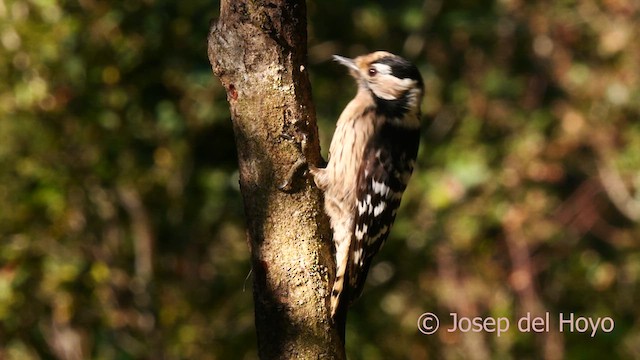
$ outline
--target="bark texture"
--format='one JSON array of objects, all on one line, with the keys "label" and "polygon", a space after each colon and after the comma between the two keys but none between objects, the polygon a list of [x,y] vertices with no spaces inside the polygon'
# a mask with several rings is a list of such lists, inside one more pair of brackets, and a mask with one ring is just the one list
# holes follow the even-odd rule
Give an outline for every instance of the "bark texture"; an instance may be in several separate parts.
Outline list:
[{"label": "bark texture", "polygon": [[307,160],[318,164],[320,156],[311,90],[306,68],[306,8],[304,0],[221,0],[220,19],[213,23],[209,34],[208,53],[214,74],[220,79],[227,92],[238,152],[241,188],[247,221],[249,244],[252,256],[255,311],[259,355],[261,359],[345,359],[344,348],[339,332],[329,318],[328,297],[334,267],[330,242],[330,229],[322,208],[321,193],[307,180],[301,179],[293,193],[285,193],[277,189],[277,185],[283,182],[289,169],[302,155],[295,139],[298,129],[310,134]]}]

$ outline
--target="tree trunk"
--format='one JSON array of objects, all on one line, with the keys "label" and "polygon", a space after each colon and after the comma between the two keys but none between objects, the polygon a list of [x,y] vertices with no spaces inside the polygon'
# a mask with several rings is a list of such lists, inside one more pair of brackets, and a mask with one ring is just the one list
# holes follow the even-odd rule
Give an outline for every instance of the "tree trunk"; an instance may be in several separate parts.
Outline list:
[{"label": "tree trunk", "polygon": [[307,159],[313,163],[319,163],[320,157],[315,117],[306,65],[306,6],[304,0],[221,0],[220,19],[213,23],[209,36],[208,51],[214,74],[219,77],[227,92],[238,153],[241,188],[247,221],[249,244],[252,257],[255,311],[259,355],[261,359],[345,359],[344,348],[339,331],[329,318],[328,297],[334,273],[334,262],[331,254],[330,229],[322,208],[322,195],[308,180],[300,179],[296,193],[286,193],[278,190],[277,185],[285,180],[289,170],[302,156],[296,139],[297,129],[309,133],[309,149]]}]

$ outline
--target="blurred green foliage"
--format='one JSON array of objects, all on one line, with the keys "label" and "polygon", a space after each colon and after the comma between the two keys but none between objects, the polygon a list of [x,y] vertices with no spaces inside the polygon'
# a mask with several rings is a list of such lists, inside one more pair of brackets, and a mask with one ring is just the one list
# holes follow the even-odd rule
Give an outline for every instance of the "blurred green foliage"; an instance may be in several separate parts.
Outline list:
[{"label": "blurred green foliage", "polygon": [[[424,128],[419,164],[390,238],[371,271],[365,294],[349,313],[347,350],[351,359],[428,358],[640,358],[640,194],[640,85],[639,4],[632,0],[537,1],[504,0],[475,2],[463,0],[347,1],[309,1],[309,64],[324,150],[328,147],[335,120],[356,89],[351,79],[329,59],[333,53],[354,56],[381,48],[403,55],[418,64],[425,79]],[[0,0],[0,359],[235,359],[256,357],[248,250],[245,244],[241,198],[238,190],[234,145],[224,91],[212,75],[205,52],[209,20],[217,16],[218,2],[199,1],[132,0],[119,4],[100,1]],[[528,335],[515,330],[515,320],[529,312],[574,313],[578,316],[613,317],[615,331],[595,335],[556,331]],[[416,330],[417,318],[426,310],[440,315],[443,328],[450,327],[449,312],[467,316],[506,316],[513,321],[508,334],[440,331],[427,337]]]}]

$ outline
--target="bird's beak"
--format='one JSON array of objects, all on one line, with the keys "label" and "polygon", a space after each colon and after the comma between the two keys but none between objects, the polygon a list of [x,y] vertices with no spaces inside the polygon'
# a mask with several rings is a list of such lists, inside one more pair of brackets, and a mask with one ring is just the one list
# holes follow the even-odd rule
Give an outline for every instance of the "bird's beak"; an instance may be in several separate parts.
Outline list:
[{"label": "bird's beak", "polygon": [[333,60],[343,65],[356,72],[358,74],[359,70],[353,59],[348,58],[337,55],[333,55]]}]

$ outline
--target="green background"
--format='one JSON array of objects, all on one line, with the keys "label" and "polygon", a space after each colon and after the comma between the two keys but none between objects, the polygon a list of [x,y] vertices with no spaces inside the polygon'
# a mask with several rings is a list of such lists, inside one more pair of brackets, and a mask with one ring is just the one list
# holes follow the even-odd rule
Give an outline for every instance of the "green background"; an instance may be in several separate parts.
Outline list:
[{"label": "green background", "polygon": [[[373,265],[362,299],[353,306],[347,326],[349,359],[555,359],[640,358],[640,172],[640,27],[640,4],[634,0],[492,1],[447,0],[347,1],[309,1],[309,69],[325,157],[335,120],[356,89],[345,69],[330,61],[331,54],[354,56],[382,48],[404,56],[419,66],[425,80],[424,123],[418,164],[389,240]],[[0,359],[256,359],[250,271],[232,130],[224,91],[211,72],[205,50],[209,21],[218,15],[217,1],[128,0],[124,2],[32,0],[0,0]],[[488,332],[449,333],[451,311],[463,316],[508,317],[513,329],[500,336]],[[613,318],[616,327],[611,333],[558,333],[557,313]],[[517,332],[516,321],[528,312],[551,315],[550,331],[537,334]],[[424,311],[440,315],[442,329],[429,337],[417,331],[417,319]]]}]

